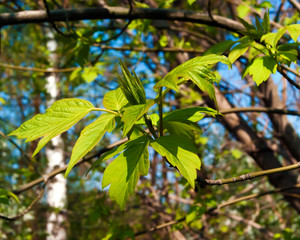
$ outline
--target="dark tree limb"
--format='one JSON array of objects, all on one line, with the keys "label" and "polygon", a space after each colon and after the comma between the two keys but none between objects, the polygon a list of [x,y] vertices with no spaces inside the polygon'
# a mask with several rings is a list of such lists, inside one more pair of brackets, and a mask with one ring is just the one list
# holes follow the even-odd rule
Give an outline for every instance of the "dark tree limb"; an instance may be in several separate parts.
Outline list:
[{"label": "dark tree limb", "polygon": [[[149,19],[177,21],[199,23],[222,28],[231,31],[236,32],[244,30],[243,24],[228,18],[216,15],[213,15],[213,21],[207,13],[201,13],[192,11],[188,11],[171,9],[138,8],[134,8],[130,14],[130,20],[139,19]],[[104,8],[96,8],[74,9],[64,9],[49,11],[51,15],[51,21],[72,21],[98,19],[128,19],[130,9],[121,7],[108,7]],[[0,26],[34,23],[51,22],[45,10],[39,10],[31,11],[31,10],[14,13],[6,13],[0,14]]]}]

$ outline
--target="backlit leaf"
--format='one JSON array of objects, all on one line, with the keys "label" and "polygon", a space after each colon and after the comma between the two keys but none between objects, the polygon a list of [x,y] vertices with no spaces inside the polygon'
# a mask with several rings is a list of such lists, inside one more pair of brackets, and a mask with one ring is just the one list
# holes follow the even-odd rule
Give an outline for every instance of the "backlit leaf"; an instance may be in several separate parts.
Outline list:
[{"label": "backlit leaf", "polygon": [[115,120],[114,122],[115,115],[110,113],[106,113],[104,114],[103,114],[93,122],[84,128],[81,133],[80,136],[75,144],[74,149],[73,147],[71,158],[66,171],[65,176],[66,177],[77,162],[95,147],[95,146],[101,139],[105,133],[106,131],[110,133],[113,129],[115,125]]},{"label": "backlit leaf", "polygon": [[277,43],[283,35],[285,33],[285,29],[284,28],[280,28],[282,29],[279,29],[277,33],[268,33],[262,36],[261,38],[261,42],[263,41],[267,44],[271,45],[274,49],[276,47]]},{"label": "backlit leaf", "polygon": [[195,180],[197,176],[196,169],[200,170],[201,162],[197,154],[197,150],[192,141],[188,138],[184,136],[174,135],[166,136],[157,138],[156,140],[150,143],[151,147],[152,147],[161,155],[167,158],[168,161],[174,166],[178,168],[178,169],[191,185],[194,189],[195,185]]},{"label": "backlit leaf", "polygon": [[231,63],[233,63],[241,56],[247,51],[251,43],[252,42],[244,42],[242,43],[241,43],[235,46],[230,52],[228,58]]},{"label": "backlit leaf", "polygon": [[277,68],[277,64],[273,58],[269,56],[263,56],[265,57],[260,57],[255,59],[253,62],[249,67],[245,73],[245,74],[248,73],[248,74],[253,76],[253,81],[256,82],[257,85],[259,85],[264,81],[266,81],[269,77],[271,73],[275,73]]},{"label": "backlit leaf", "polygon": [[147,112],[150,107],[154,105],[154,100],[151,100],[146,103],[147,104],[142,104],[130,106],[125,109],[122,119],[124,122],[123,136],[126,136],[127,134],[131,129],[136,121],[140,118]]},{"label": "backlit leaf", "polygon": [[231,40],[225,40],[227,41],[223,41],[214,45],[206,51],[205,51],[204,55],[213,54],[222,54],[234,44],[235,42]]},{"label": "backlit leaf", "polygon": [[128,102],[124,94],[120,88],[115,89],[117,90],[113,90],[108,92],[104,95],[103,102],[103,106],[108,109],[120,111]]},{"label": "backlit leaf", "polygon": [[105,171],[103,175],[102,184],[103,189],[109,185],[110,185],[109,192],[109,196],[118,203],[121,209],[123,209],[128,198],[130,194],[133,194],[140,175],[145,175],[148,173],[149,165],[149,156],[147,146],[149,145],[149,141],[147,137],[143,136],[135,140],[135,144],[125,149],[113,162],[109,164]]},{"label": "backlit leaf", "polygon": [[43,137],[39,142],[37,147],[33,154],[34,157],[51,139],[60,134],[66,131],[70,128],[90,112],[94,107],[89,101],[80,99],[71,98],[69,99],[64,99],[54,102],[52,106],[46,110],[46,113],[37,115],[32,118],[24,123],[17,129],[8,135],[14,135],[20,138],[27,138],[26,142],[28,141],[32,141],[38,138]]},{"label": "backlit leaf", "polygon": [[294,24],[287,26],[287,29],[291,37],[294,41],[295,42],[297,42],[298,38],[300,34],[300,24]]},{"label": "backlit leaf", "polygon": [[209,65],[212,65],[221,62],[231,66],[231,64],[228,59],[224,56],[212,54],[200,57],[196,57],[178,66],[172,70],[161,80],[155,84],[154,88],[166,87],[175,90],[177,93],[179,90],[178,85],[179,85],[189,80],[193,81],[202,91],[207,92],[210,98],[213,99],[216,104],[215,92],[213,84],[216,80],[215,74],[210,70]]},{"label": "backlit leaf", "polygon": [[206,114],[215,117],[218,113],[217,111],[211,108],[207,107],[194,107],[190,108],[182,109],[175,110],[171,112],[163,118],[164,122],[169,121],[177,121],[182,122],[186,121],[197,122],[202,119],[205,115]]}]

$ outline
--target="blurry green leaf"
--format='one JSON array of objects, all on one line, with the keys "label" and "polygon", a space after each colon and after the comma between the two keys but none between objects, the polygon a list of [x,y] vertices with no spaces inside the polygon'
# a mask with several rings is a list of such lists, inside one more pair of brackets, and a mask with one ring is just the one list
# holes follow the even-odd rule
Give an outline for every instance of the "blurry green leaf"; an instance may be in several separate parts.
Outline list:
[{"label": "blurry green leaf", "polygon": [[196,0],[187,0],[189,6],[190,5],[191,6],[195,1],[196,3]]},{"label": "blurry green leaf", "polygon": [[125,204],[130,194],[133,194],[140,175],[144,175],[148,174],[149,164],[149,156],[147,146],[149,145],[149,141],[147,137],[143,136],[135,140],[135,144],[125,149],[113,162],[109,164],[105,171],[103,175],[102,186],[104,188],[110,185],[109,192],[110,197],[118,203],[121,209],[124,209]]},{"label": "blurry green leaf", "polygon": [[210,98],[217,104],[215,94],[213,83],[216,79],[214,74],[208,66],[221,62],[231,66],[231,64],[228,59],[224,56],[212,54],[200,57],[196,57],[178,66],[172,70],[161,80],[155,84],[154,88],[166,87],[175,90],[177,93],[179,90],[178,86],[188,80],[193,81],[202,91],[207,92]]},{"label": "blurry green leaf", "polygon": [[82,78],[88,83],[90,83],[95,80],[99,73],[98,74],[98,69],[95,67],[88,67],[84,68],[84,69],[82,73]]},{"label": "blurry green leaf", "polygon": [[256,6],[259,8],[265,8],[269,9],[273,7],[274,7],[271,3],[270,1],[264,1],[262,2],[258,5]]},{"label": "blurry green leaf", "polygon": [[130,106],[125,109],[122,119],[124,122],[123,136],[126,136],[127,134],[131,129],[136,121],[140,118],[147,112],[150,107],[154,105],[154,100],[149,100],[146,104],[142,104]]},{"label": "blurry green leaf", "polygon": [[78,57],[78,62],[81,67],[85,67],[83,66],[88,62],[88,58],[90,49],[90,45],[88,44],[81,44],[79,48],[78,47],[77,59]]},{"label": "blurry green leaf", "polygon": [[18,203],[19,203],[19,200],[17,196],[13,193],[12,192],[5,189],[0,188],[0,198],[6,199],[7,197],[7,199],[11,197],[12,198]]},{"label": "blurry green leaf", "polygon": [[80,136],[76,142],[74,147],[73,148],[71,158],[67,169],[65,173],[65,177],[68,177],[67,176],[75,164],[83,157],[94,148],[97,143],[101,140],[106,131],[110,132],[114,129],[115,123],[114,119],[116,115],[110,113],[106,113],[104,114],[103,114],[92,123],[85,127],[81,132]]},{"label": "blurry green leaf", "polygon": [[80,73],[82,69],[79,67],[80,68],[76,68],[71,74],[70,77],[70,81],[74,81],[77,77],[78,78]]},{"label": "blurry green leaf", "polygon": [[270,24],[269,15],[269,11],[265,11],[263,20],[262,25],[263,28],[265,33],[271,32],[270,31]]},{"label": "blurry green leaf", "polygon": [[117,90],[113,90],[108,92],[104,95],[103,102],[103,106],[108,109],[120,111],[128,102],[124,94],[120,88],[115,89]]},{"label": "blurry green leaf", "polygon": [[168,43],[168,39],[166,35],[164,35],[160,37],[159,42],[159,43],[161,47],[166,47]]},{"label": "blurry green leaf", "polygon": [[245,18],[251,10],[249,6],[244,4],[239,4],[237,8],[236,8],[238,15],[238,17],[243,18]]},{"label": "blurry green leaf", "polygon": [[205,52],[203,55],[215,54],[219,55],[222,54],[234,44],[235,42],[231,40],[227,40],[216,44],[211,47],[206,51]]},{"label": "blurry green leaf", "polygon": [[300,24],[293,24],[288,26],[287,25],[287,29],[290,35],[294,42],[297,42],[298,38],[300,34]]},{"label": "blurry green leaf", "polygon": [[27,138],[26,142],[34,140],[38,138],[43,137],[39,142],[37,147],[32,156],[35,156],[47,143],[49,141],[56,136],[66,131],[70,128],[80,120],[91,111],[94,107],[89,101],[75,98],[68,99],[64,99],[54,102],[52,106],[46,110],[46,113],[42,114],[38,114],[31,119],[22,124],[18,129],[9,134],[9,136],[14,135],[20,138]]},{"label": "blurry green leaf", "polygon": [[143,3],[136,1],[134,1],[135,6],[138,8],[150,8],[149,5],[145,4],[147,3]]},{"label": "blurry green leaf", "polygon": [[275,73],[277,68],[277,64],[273,58],[269,56],[263,56],[265,57],[260,57],[255,59],[251,65],[249,67],[245,73],[245,74],[248,73],[253,76],[253,81],[256,82],[257,85],[259,85],[264,81],[266,81],[269,77],[271,73]]},{"label": "blurry green leaf", "polygon": [[228,58],[231,63],[233,63],[241,56],[246,52],[251,44],[251,42],[244,42],[246,43],[241,43],[235,46],[230,52]]},{"label": "blurry green leaf", "polygon": [[195,147],[193,142],[188,138],[184,136],[172,135],[168,136],[158,137],[157,139],[149,144],[153,147],[161,156],[166,157],[169,162],[174,166],[178,168],[178,169],[191,185],[194,189],[195,185],[195,180],[197,176],[197,172],[196,169],[200,170],[201,162],[197,154],[197,150]]},{"label": "blurry green leaf", "polygon": [[4,100],[1,96],[0,98],[0,103],[5,104],[5,98]]},{"label": "blurry green leaf", "polygon": [[284,28],[280,28],[277,33],[268,33],[266,34],[261,37],[261,42],[263,41],[267,44],[271,45],[274,49],[276,47],[277,43],[283,35],[284,34],[286,30]]}]

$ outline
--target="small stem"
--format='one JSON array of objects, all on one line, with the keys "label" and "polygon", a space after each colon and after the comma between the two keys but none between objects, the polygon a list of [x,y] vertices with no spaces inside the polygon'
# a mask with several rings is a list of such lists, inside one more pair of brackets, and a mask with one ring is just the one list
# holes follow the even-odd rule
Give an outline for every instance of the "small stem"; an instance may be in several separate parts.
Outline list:
[{"label": "small stem", "polygon": [[152,140],[154,139],[150,136],[152,135],[148,135],[150,134],[146,132],[141,126],[135,125],[134,124],[134,128],[135,128],[146,136],[151,140]]},{"label": "small stem", "polygon": [[155,139],[158,138],[158,137],[152,124],[151,120],[149,119],[148,118],[146,114],[144,114],[144,119],[147,126],[149,130],[152,134]]},{"label": "small stem", "polygon": [[114,111],[102,108],[93,108],[92,111],[102,111],[110,113],[117,115],[118,115],[120,114]]},{"label": "small stem", "polygon": [[159,93],[159,117],[160,121],[158,122],[160,122],[159,127],[160,137],[163,136],[163,103],[162,88],[160,88]]}]

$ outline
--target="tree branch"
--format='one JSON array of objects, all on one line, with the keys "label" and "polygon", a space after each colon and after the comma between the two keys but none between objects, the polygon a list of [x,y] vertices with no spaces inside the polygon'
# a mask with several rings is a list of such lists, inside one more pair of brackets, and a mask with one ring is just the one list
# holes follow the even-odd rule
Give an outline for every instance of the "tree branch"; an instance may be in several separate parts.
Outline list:
[{"label": "tree branch", "polygon": [[[64,165],[66,166],[57,169],[44,176],[37,179],[24,185],[17,189],[12,191],[15,194],[19,194],[43,182],[44,182],[45,178],[49,180],[50,179],[54,177],[58,174],[62,173],[66,170],[68,165]],[[85,162],[94,158],[97,158],[102,154],[110,150],[115,147],[120,145],[127,141],[127,139],[123,139],[121,140],[116,142],[107,146],[108,147],[103,148],[93,155],[83,159],[77,162],[76,166],[80,165]]]},{"label": "tree branch", "polygon": [[289,0],[289,1],[297,10],[298,11],[300,12],[300,3],[295,0]]},{"label": "tree branch", "polygon": [[246,174],[236,177],[234,177],[226,179],[211,180],[209,179],[201,179],[199,178],[196,180],[202,184],[213,185],[221,185],[243,181],[250,180],[258,177],[270,175],[271,174],[283,172],[293,170],[299,168],[300,168],[300,162],[298,162],[298,163],[283,167],[276,168],[272,169],[255,172]]},{"label": "tree branch", "polygon": [[278,72],[292,85],[296,87],[296,88],[300,90],[300,85],[298,84],[294,81],[280,68],[278,68]]},{"label": "tree branch", "polygon": [[[230,31],[237,32],[245,29],[242,24],[238,22],[228,18],[216,15],[213,15],[214,22],[208,14],[190,11],[171,9],[138,8],[133,8],[130,17],[131,20],[138,19],[156,19],[187,22],[199,23],[222,28]],[[103,19],[128,19],[130,9],[121,7],[107,7],[105,8],[96,8],[74,9],[63,9],[50,11],[51,17],[51,21],[75,21],[80,20]],[[36,10],[32,11],[28,10],[15,13],[6,13],[0,14],[0,25],[2,26],[32,23],[50,22],[46,11],[42,10]]]},{"label": "tree branch", "polygon": [[236,108],[226,109],[220,110],[220,113],[224,115],[227,114],[233,113],[248,112],[262,112],[267,113],[282,114],[291,115],[300,116],[300,112],[292,110],[279,109],[275,108],[259,107],[242,107],[240,108]]}]

